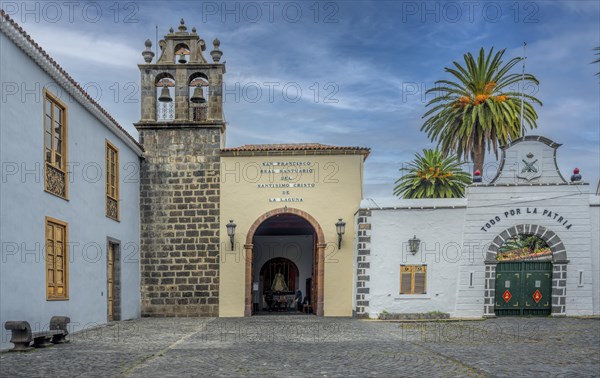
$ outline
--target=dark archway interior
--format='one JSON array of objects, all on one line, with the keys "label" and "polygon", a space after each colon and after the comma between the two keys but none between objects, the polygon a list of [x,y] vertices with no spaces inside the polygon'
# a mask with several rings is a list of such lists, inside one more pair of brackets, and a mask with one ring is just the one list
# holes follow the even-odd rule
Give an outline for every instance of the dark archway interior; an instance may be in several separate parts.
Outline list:
[{"label": "dark archway interior", "polygon": [[289,214],[278,214],[266,220],[259,226],[254,235],[271,235],[275,236],[282,235],[314,235],[315,231],[311,224],[300,216]]},{"label": "dark archway interior", "polygon": [[312,304],[311,298],[314,298],[314,276],[315,272],[314,257],[316,238],[316,232],[311,223],[300,216],[293,214],[278,214],[264,220],[256,230],[253,237],[254,252],[253,263],[253,277],[254,287],[253,292],[254,312],[269,313],[287,313],[301,311],[304,307],[303,302]]}]

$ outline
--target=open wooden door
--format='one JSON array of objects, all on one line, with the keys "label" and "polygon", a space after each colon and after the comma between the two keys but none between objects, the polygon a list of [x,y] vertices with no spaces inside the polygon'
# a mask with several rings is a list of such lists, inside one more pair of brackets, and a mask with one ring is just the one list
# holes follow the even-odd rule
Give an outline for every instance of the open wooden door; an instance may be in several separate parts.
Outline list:
[{"label": "open wooden door", "polygon": [[108,321],[112,321],[115,320],[115,256],[116,244],[112,243],[108,243],[107,268],[107,287]]}]

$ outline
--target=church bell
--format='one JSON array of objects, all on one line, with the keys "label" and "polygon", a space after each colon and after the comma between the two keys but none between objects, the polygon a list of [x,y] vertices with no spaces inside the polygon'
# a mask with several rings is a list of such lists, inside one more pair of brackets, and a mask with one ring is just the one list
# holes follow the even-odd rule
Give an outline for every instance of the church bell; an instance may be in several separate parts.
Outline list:
[{"label": "church bell", "polygon": [[196,86],[198,87],[195,87],[192,97],[191,97],[190,101],[194,103],[204,103],[207,101],[206,100],[203,95],[203,91],[201,87],[200,86]]},{"label": "church bell", "polygon": [[172,99],[170,95],[169,89],[167,85],[164,85],[162,89],[161,90],[160,97],[159,95],[158,101],[163,102],[172,102]]},{"label": "church bell", "polygon": [[185,54],[181,53],[183,54],[180,54],[178,62],[181,64],[186,64],[187,62],[185,55]]}]

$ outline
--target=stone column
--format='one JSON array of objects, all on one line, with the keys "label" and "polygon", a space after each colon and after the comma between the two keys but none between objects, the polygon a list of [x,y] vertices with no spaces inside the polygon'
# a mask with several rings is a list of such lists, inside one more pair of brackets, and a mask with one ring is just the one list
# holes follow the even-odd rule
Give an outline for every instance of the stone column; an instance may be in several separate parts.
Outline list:
[{"label": "stone column", "polygon": [[253,252],[253,244],[244,244],[245,253],[244,257],[245,261],[245,291],[244,314],[245,317],[250,317],[252,314],[252,274]]},{"label": "stone column", "polygon": [[155,84],[155,72],[149,69],[143,69],[141,75],[141,121],[156,121],[157,94],[157,90]]},{"label": "stone column", "polygon": [[495,317],[495,293],[496,271],[496,266],[497,262],[486,262],[485,269],[485,277],[484,300],[484,317]]},{"label": "stone column", "polygon": [[317,316],[324,316],[324,251],[327,244],[323,243],[318,243],[316,256],[317,260],[317,294],[316,309],[314,309]]},{"label": "stone column", "polygon": [[566,316],[566,291],[567,265],[568,261],[565,260],[553,262],[552,291],[551,295],[552,299],[552,303],[551,316],[558,317]]},{"label": "stone column", "polygon": [[189,95],[188,74],[187,69],[179,66],[176,70],[176,77],[175,96],[174,100],[175,112],[175,119],[179,121],[187,120],[189,117]]}]

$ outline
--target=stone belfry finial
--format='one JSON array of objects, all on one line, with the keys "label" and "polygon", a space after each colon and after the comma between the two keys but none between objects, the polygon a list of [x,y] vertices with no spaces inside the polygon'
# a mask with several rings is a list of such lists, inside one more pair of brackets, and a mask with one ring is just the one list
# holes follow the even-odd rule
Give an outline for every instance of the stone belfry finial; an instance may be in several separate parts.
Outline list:
[{"label": "stone belfry finial", "polygon": [[220,43],[219,39],[215,38],[213,42],[213,46],[214,48],[210,53],[211,57],[212,57],[214,62],[217,63],[219,62],[223,54],[223,52],[219,49],[220,45]]},{"label": "stone belfry finial", "polygon": [[142,56],[143,56],[145,62],[149,64],[150,63],[151,63],[153,58],[155,55],[151,48],[152,47],[152,43],[150,39],[147,39],[145,42],[146,49],[142,52]]},{"label": "stone belfry finial", "polygon": [[185,25],[185,24],[183,17],[180,21],[180,26],[178,28],[179,32],[186,32],[187,28]]}]

